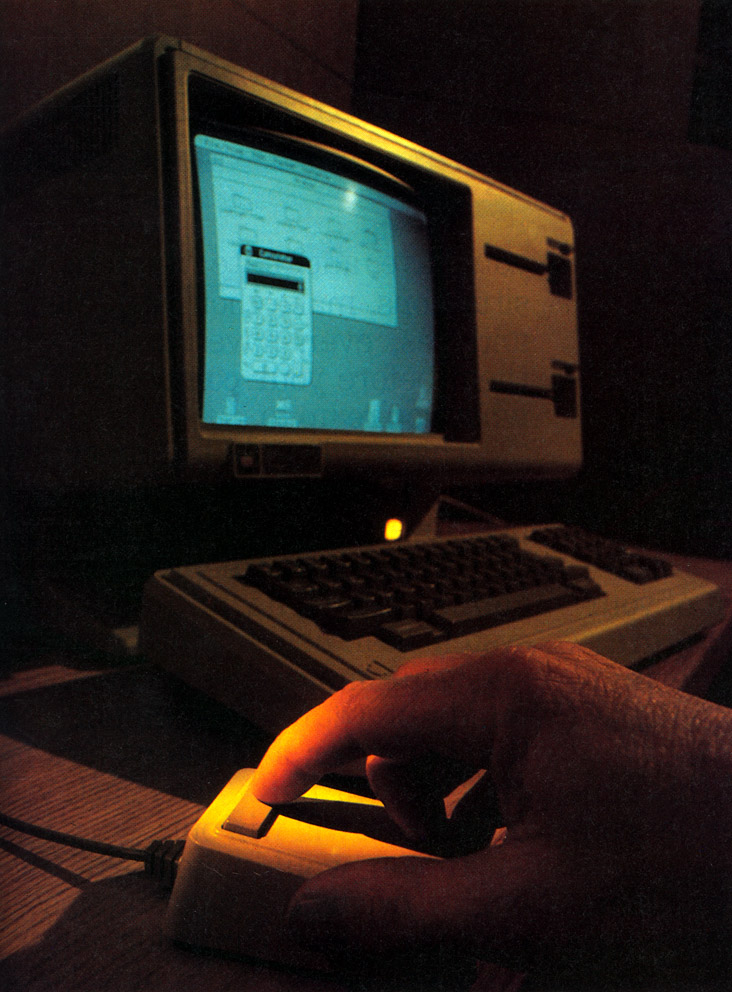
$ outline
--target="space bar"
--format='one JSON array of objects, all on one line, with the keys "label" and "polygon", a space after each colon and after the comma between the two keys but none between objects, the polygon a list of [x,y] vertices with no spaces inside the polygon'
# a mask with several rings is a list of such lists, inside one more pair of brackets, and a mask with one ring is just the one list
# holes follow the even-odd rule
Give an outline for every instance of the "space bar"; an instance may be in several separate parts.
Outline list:
[{"label": "space bar", "polygon": [[437,609],[430,615],[430,621],[444,630],[451,636],[459,636],[531,616],[557,608],[576,603],[580,597],[568,587],[558,584],[551,584],[530,588],[485,599]]}]

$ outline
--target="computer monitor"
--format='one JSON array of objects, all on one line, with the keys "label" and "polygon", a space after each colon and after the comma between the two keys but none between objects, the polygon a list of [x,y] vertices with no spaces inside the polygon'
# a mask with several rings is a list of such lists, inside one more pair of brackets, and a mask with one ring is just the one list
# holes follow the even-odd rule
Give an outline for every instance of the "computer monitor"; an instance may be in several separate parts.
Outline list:
[{"label": "computer monitor", "polygon": [[567,477],[582,464],[574,240],[570,218],[450,160],[174,39],[158,37],[142,41],[49,98],[4,135],[7,335],[4,465],[14,492],[102,492],[139,487],[225,486],[266,501],[266,480],[412,485],[429,491],[491,480]]},{"label": "computer monitor", "polygon": [[[432,430],[435,377],[435,332],[427,219],[407,186],[360,163],[263,132],[234,132],[225,139],[214,135],[215,128],[203,126],[193,131],[194,179],[203,280],[203,351],[200,417],[204,425],[332,433],[426,435]],[[238,449],[238,472],[261,471],[256,445]],[[310,466],[318,471],[320,459],[314,453]]]}]

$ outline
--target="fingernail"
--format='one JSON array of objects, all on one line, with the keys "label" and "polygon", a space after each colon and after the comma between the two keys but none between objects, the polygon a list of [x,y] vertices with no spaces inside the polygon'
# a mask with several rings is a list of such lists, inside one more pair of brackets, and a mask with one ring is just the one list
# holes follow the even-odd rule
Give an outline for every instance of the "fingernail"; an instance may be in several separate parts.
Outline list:
[{"label": "fingernail", "polygon": [[292,939],[304,946],[327,948],[343,940],[342,909],[338,900],[332,897],[319,894],[306,894],[295,899],[290,906],[285,921],[286,932]]}]

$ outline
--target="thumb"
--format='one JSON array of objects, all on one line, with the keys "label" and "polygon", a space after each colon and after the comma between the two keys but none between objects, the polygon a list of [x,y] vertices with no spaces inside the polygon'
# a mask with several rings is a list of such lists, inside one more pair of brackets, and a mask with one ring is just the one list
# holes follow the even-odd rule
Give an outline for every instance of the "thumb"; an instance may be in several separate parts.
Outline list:
[{"label": "thumb", "polygon": [[437,947],[524,968],[536,945],[547,942],[548,917],[557,910],[556,874],[551,870],[552,859],[530,845],[506,844],[460,858],[442,860],[416,857],[385,858],[347,864],[324,872],[302,885],[291,902],[286,923],[289,935],[300,943],[340,958],[417,952]]}]

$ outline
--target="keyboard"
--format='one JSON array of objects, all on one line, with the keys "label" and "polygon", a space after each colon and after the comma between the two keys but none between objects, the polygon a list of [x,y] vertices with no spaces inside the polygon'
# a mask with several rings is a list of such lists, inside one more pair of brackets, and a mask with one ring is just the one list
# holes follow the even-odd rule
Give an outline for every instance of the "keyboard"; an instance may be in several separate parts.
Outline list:
[{"label": "keyboard", "polygon": [[244,715],[267,731],[276,732],[349,681],[385,677],[413,657],[445,655],[548,640],[573,640],[629,667],[676,648],[722,619],[725,601],[716,586],[674,567],[662,557],[640,553],[572,527],[556,525],[537,528],[524,527],[459,536],[413,540],[392,544],[176,568],[155,573],[145,587],[140,633],[142,652],[151,660]]}]

